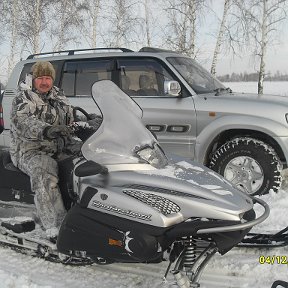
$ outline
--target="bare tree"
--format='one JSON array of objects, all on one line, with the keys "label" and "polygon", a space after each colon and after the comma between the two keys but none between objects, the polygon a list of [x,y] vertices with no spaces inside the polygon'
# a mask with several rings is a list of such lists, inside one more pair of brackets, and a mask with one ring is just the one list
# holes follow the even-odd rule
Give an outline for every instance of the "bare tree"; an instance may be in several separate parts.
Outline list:
[{"label": "bare tree", "polygon": [[150,0],[145,0],[144,4],[145,18],[145,30],[146,34],[147,46],[150,47],[152,42],[150,30],[150,24],[151,10],[149,8]]},{"label": "bare tree", "polygon": [[[1,60],[1,67],[5,67],[5,69],[2,69],[6,76],[10,75],[11,71],[15,64],[17,54],[19,54],[19,23],[20,13],[19,4],[19,0],[12,1],[8,0],[2,0],[0,3],[0,11],[2,12],[0,22],[0,36],[5,35],[3,42],[8,49],[4,52],[3,57]],[[1,43],[2,45],[2,40]]]},{"label": "bare tree", "polygon": [[140,17],[136,15],[135,10],[138,3],[133,0],[113,0],[109,10],[109,15],[106,20],[108,21],[109,25],[108,29],[107,34],[104,40],[108,46],[113,47],[119,47],[128,45],[132,43],[136,43],[138,38],[137,31],[139,31]]},{"label": "bare tree", "polygon": [[47,27],[49,20],[50,20],[49,16],[50,8],[54,0],[21,0],[19,5],[21,13],[19,20],[19,33],[26,44],[28,50],[33,53],[39,53],[41,50],[41,34]]},{"label": "bare tree", "polygon": [[52,27],[51,32],[51,36],[52,41],[57,41],[54,45],[53,50],[63,50],[66,45],[70,42],[78,39],[76,32],[82,27],[83,23],[83,11],[88,10],[88,6],[80,0],[64,0],[56,2],[54,6],[54,10],[52,18],[54,20],[50,23]]},{"label": "bare tree", "polygon": [[13,1],[11,9],[11,29],[10,48],[10,55],[8,61],[8,74],[9,76],[15,64],[15,61],[16,47],[19,35],[18,36],[19,22],[19,15],[20,13],[18,3],[20,1],[16,0],[14,1]]},{"label": "bare tree", "polygon": [[84,37],[89,40],[88,41],[90,47],[93,48],[97,46],[97,30],[99,22],[101,6],[101,0],[89,0],[87,1],[88,9],[86,10],[88,17],[88,29],[86,28],[83,29],[84,33]]},{"label": "bare tree", "polygon": [[139,5],[141,25],[139,33],[141,46],[145,46],[149,47],[154,46],[162,46],[164,37],[163,36],[163,25],[165,25],[166,20],[163,16],[163,4],[165,5],[167,4],[163,1],[144,0],[146,1],[139,1]]},{"label": "bare tree", "polygon": [[218,56],[220,52],[220,49],[222,45],[224,33],[226,28],[226,22],[228,14],[228,10],[229,10],[231,4],[231,0],[225,0],[224,3],[223,15],[218,33],[218,35],[214,51],[213,56],[213,58],[211,68],[211,72],[214,76],[216,73],[216,65],[218,60]]},{"label": "bare tree", "polygon": [[201,15],[205,2],[204,0],[169,0],[167,8],[165,9],[169,20],[168,29],[167,45],[173,49],[180,52],[195,58],[196,54],[196,33],[197,19],[199,19],[199,15]]},{"label": "bare tree", "polygon": [[12,69],[15,64],[15,60],[17,52],[17,43],[19,39],[18,35],[19,23],[19,2],[20,1],[17,0],[13,1],[2,1],[0,5],[1,5],[2,16],[1,20],[2,28],[0,32],[5,31],[6,36],[9,40],[9,48],[8,63],[7,74],[9,75]]},{"label": "bare tree", "polygon": [[239,5],[245,13],[245,18],[247,30],[247,38],[249,42],[252,40],[254,44],[254,55],[259,58],[259,67],[258,90],[258,94],[263,94],[263,82],[266,74],[266,66],[265,68],[267,52],[268,47],[275,44],[276,33],[279,28],[280,22],[287,18],[287,0],[251,0],[245,2],[239,1]]},{"label": "bare tree", "polygon": [[7,12],[7,8],[9,1],[8,4],[6,1],[2,0],[0,3],[0,9],[2,16],[1,14],[0,21],[0,42],[1,40],[0,45],[1,45],[3,40],[3,36],[5,28],[7,21],[7,13],[8,11],[12,10],[10,9],[9,8]]}]

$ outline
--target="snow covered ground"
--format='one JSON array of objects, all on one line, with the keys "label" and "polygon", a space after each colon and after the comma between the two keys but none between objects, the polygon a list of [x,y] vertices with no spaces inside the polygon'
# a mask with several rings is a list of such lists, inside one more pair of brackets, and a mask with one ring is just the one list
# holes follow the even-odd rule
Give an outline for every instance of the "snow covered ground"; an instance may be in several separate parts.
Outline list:
[{"label": "snow covered ground", "polygon": [[[278,95],[288,96],[288,81],[272,81],[274,82],[268,81],[264,81],[264,92],[265,94]],[[232,91],[239,92],[246,92],[257,93],[257,82],[224,82],[226,83],[222,83],[227,87],[231,87]]]},{"label": "snow covered ground", "polygon": [[[132,288],[136,287],[147,288],[172,288],[171,282],[165,283],[161,281],[168,263],[164,262],[157,264],[114,264],[106,266],[93,265],[89,266],[76,267],[53,263],[37,258],[32,257],[18,253],[7,248],[0,248],[0,287],[9,288],[78,288],[82,287],[89,288],[113,288],[128,287]],[[209,263],[203,274],[201,284],[201,288],[228,287],[233,288],[240,287],[259,288],[270,287],[273,282],[280,279],[288,281],[288,265],[275,262],[274,264],[260,264],[259,257],[277,256],[288,263],[288,247],[267,249],[236,248],[224,255],[216,255],[214,259]],[[267,220],[254,229],[258,231],[275,231],[287,226],[288,196],[288,185],[277,193],[272,193],[267,196],[261,197],[270,205],[271,213]],[[169,275],[168,280],[172,281],[172,277]]]}]

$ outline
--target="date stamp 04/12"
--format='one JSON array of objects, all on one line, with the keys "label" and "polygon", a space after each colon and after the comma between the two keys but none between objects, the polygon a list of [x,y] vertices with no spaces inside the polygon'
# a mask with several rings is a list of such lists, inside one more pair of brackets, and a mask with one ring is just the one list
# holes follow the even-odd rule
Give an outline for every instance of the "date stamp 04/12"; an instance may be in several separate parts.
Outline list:
[{"label": "date stamp 04/12", "polygon": [[275,264],[284,265],[288,265],[288,256],[283,255],[279,256],[274,255],[272,256],[266,256],[263,255],[259,256],[259,263],[262,264],[277,265]]}]

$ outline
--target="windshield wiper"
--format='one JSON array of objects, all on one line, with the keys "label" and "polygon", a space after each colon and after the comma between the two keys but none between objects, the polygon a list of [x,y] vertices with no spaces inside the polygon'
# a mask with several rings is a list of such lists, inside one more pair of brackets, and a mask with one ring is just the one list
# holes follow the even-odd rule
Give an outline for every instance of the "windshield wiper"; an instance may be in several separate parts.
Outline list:
[{"label": "windshield wiper", "polygon": [[221,94],[228,93],[232,93],[232,89],[228,87],[229,88],[218,88],[213,91],[217,92],[215,94],[215,96],[217,96]]}]

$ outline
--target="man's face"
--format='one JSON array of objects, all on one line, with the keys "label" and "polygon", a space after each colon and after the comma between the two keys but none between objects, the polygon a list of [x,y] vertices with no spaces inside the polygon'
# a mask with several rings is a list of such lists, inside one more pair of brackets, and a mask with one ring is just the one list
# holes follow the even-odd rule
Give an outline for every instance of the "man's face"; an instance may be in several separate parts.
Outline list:
[{"label": "man's face", "polygon": [[47,93],[51,89],[53,85],[53,81],[52,77],[48,76],[42,76],[34,79],[34,85],[35,89],[39,91],[41,93]]}]

